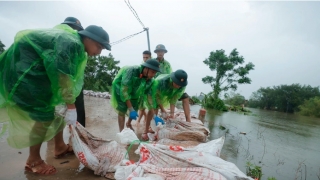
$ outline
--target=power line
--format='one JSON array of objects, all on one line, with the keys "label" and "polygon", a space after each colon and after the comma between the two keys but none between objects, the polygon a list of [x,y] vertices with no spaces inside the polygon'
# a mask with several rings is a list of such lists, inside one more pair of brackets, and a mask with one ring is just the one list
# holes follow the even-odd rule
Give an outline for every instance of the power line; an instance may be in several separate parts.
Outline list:
[{"label": "power line", "polygon": [[130,10],[138,21],[142,26],[144,30],[140,32],[130,35],[117,41],[110,43],[111,46],[112,44],[112,46],[120,43],[133,37],[145,31],[148,31],[148,28],[145,28],[144,24],[143,24],[134,8],[131,5],[129,1],[129,0],[128,1],[128,2],[125,0],[124,0],[127,5],[128,6]]},{"label": "power line", "polygon": [[109,44],[112,45],[112,46],[120,43],[133,37],[147,30],[145,28],[143,31],[130,35],[117,41],[116,41]]},{"label": "power line", "polygon": [[143,24],[138,15],[134,8],[132,7],[129,1],[129,0],[128,1],[128,2],[125,0],[124,0],[127,5],[131,11],[138,21],[142,26],[144,28],[145,28],[144,24]]}]

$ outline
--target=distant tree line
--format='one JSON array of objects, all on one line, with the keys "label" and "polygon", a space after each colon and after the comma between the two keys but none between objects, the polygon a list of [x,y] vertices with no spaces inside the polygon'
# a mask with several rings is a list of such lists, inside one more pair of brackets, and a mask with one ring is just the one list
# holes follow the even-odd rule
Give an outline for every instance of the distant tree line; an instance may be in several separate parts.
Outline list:
[{"label": "distant tree line", "polygon": [[274,110],[291,113],[296,112],[302,109],[304,103],[316,97],[320,97],[319,87],[312,87],[309,85],[291,84],[293,85],[282,85],[270,87],[265,87],[267,88],[262,87],[256,91],[252,93],[247,105],[254,108],[260,108],[270,110]]}]

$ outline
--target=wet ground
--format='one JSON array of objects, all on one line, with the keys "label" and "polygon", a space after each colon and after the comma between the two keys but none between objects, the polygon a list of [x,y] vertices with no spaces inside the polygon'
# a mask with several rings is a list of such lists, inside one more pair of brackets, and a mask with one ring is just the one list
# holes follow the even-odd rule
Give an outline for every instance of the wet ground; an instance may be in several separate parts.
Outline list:
[{"label": "wet ground", "polygon": [[[41,157],[49,164],[55,166],[58,172],[54,175],[46,176],[37,175],[24,171],[25,162],[28,156],[29,150],[28,148],[24,149],[16,149],[9,147],[6,141],[3,137],[0,141],[0,180],[53,180],[75,179],[79,180],[98,179],[107,179],[104,177],[96,176],[90,169],[84,168],[80,173],[78,170],[79,162],[75,155],[67,156],[61,159],[54,159],[53,155],[54,145],[53,140],[42,144],[41,151]],[[115,139],[116,135],[119,131],[117,119],[117,115],[110,105],[110,100],[88,96],[85,96],[86,122],[87,130],[94,135],[106,139]],[[137,127],[133,121],[133,124],[139,138],[141,135],[143,124],[143,119],[141,123]],[[134,154],[133,152],[136,147],[133,147],[129,153],[129,159],[136,161],[139,159],[139,156]],[[66,143],[68,142],[68,133],[65,128],[64,138]]]}]

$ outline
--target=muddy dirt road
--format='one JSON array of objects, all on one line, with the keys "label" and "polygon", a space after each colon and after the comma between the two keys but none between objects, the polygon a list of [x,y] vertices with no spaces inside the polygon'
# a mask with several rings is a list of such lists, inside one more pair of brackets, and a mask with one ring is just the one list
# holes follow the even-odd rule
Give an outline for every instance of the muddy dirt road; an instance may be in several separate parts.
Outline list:
[{"label": "muddy dirt road", "polygon": [[[61,159],[54,159],[53,154],[54,144],[52,140],[42,145],[41,150],[41,157],[49,164],[55,166],[58,172],[54,175],[48,176],[42,176],[29,173],[24,171],[24,167],[28,154],[29,150],[28,148],[22,149],[15,149],[8,146],[6,139],[2,138],[0,140],[0,180],[54,180],[75,179],[79,180],[98,179],[105,179],[107,178],[94,175],[92,170],[85,168],[80,172],[78,170],[79,162],[75,155],[67,156]],[[110,105],[110,100],[88,96],[85,96],[86,123],[88,131],[94,135],[106,139],[115,139],[116,135],[119,131],[117,119],[117,115]],[[136,126],[133,121],[133,126],[136,130],[138,137],[141,137],[141,130],[144,124],[142,119],[141,125]],[[129,154],[130,159],[137,161],[139,157],[133,153],[134,146]],[[68,142],[68,133],[64,133],[65,142]],[[60,164],[65,161],[69,161],[66,163]]]}]

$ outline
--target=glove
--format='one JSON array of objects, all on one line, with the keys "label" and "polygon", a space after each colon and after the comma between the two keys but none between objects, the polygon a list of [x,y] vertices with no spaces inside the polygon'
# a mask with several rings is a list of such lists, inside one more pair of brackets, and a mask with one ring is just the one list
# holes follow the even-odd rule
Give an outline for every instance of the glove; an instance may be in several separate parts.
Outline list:
[{"label": "glove", "polygon": [[136,112],[132,107],[128,109],[130,110],[129,118],[134,120],[138,119],[136,118],[139,117],[137,112]]},{"label": "glove", "polygon": [[65,118],[64,118],[65,120],[68,125],[76,125],[77,119],[77,113],[76,109],[68,109],[66,112]]},{"label": "glove", "polygon": [[154,117],[154,119],[157,126],[159,123],[163,125],[164,124],[164,120],[157,116]]}]

